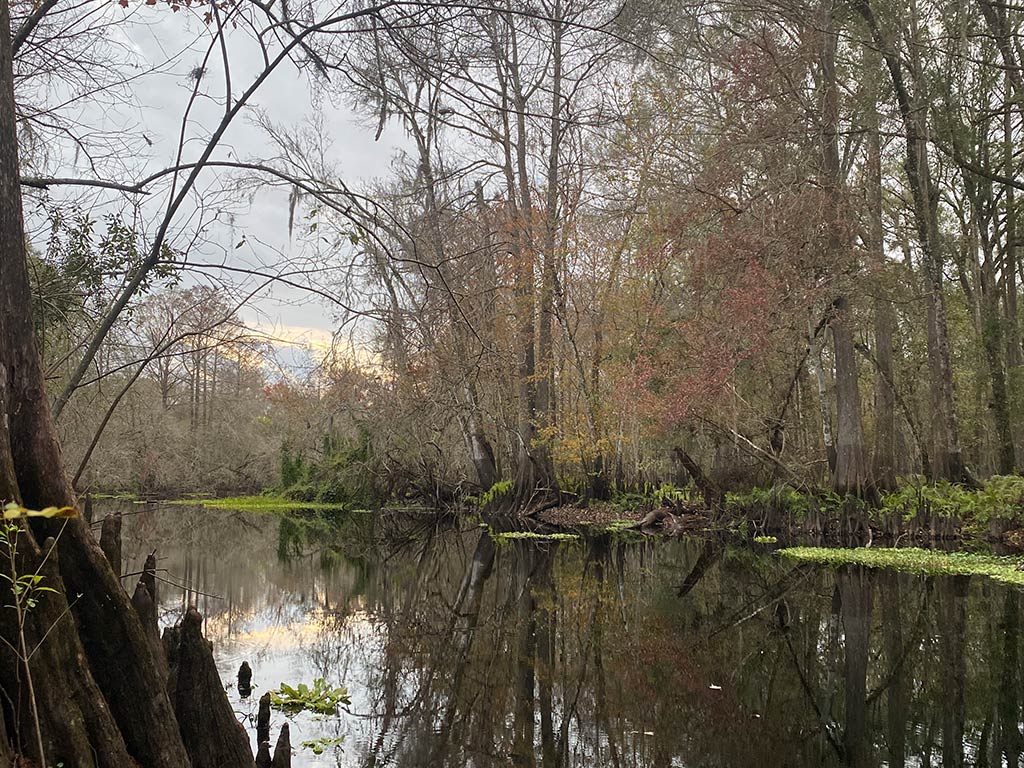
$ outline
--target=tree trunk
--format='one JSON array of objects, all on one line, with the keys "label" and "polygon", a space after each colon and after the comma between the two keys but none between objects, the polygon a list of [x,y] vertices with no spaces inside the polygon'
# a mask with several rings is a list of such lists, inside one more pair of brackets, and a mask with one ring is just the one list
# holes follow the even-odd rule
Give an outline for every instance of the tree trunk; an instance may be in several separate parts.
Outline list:
[{"label": "tree trunk", "polygon": [[3,707],[0,705],[0,768],[13,768],[13,754],[8,737],[4,718]]},{"label": "tree trunk", "polygon": [[[875,44],[881,52],[889,72],[904,126],[906,141],[906,154],[904,166],[913,200],[913,208],[918,238],[922,251],[928,309],[928,330],[932,404],[932,422],[935,429],[935,446],[932,457],[932,467],[936,476],[958,481],[969,479],[961,454],[955,405],[945,301],[942,286],[943,259],[940,246],[937,213],[937,193],[932,182],[928,162],[928,135],[925,110],[920,94],[913,100],[905,82],[903,62],[875,16],[870,0],[855,0],[854,9],[865,19]],[[911,74],[919,89],[923,88],[916,44],[912,44]],[[917,39],[916,6],[911,8],[911,37]]]},{"label": "tree trunk", "polygon": [[[872,460],[871,482],[877,490],[890,490],[895,488],[897,474],[896,461],[896,429],[895,400],[889,382],[893,381],[893,340],[896,324],[895,312],[885,289],[886,280],[883,220],[881,142],[877,102],[877,87],[870,97],[867,120],[869,129],[867,143],[866,193],[869,222],[866,245],[870,260],[879,266],[881,277],[876,284],[877,295],[874,304],[874,334],[876,370],[874,390],[875,427]],[[866,51],[864,59],[865,82],[874,82],[881,74],[881,63],[876,51]]]},{"label": "tree trunk", "polygon": [[864,496],[868,489],[866,454],[864,448],[861,418],[861,408],[854,338],[848,317],[844,317],[845,311],[845,301],[841,299],[836,302],[836,315],[831,324],[835,354],[837,419],[836,460],[832,486],[838,493]]},{"label": "tree trunk", "polygon": [[[23,664],[6,648],[0,656],[0,687],[17,701],[18,718],[12,718],[10,736],[16,740],[25,756],[38,757],[37,738],[32,710],[34,705],[39,715],[39,733],[47,766],[61,763],[85,768],[134,765],[109,708],[88,667],[64,593],[60,591],[59,556],[54,550],[56,542],[49,538],[41,549],[26,528],[19,533],[17,567],[19,573],[31,573],[42,564],[43,584],[59,591],[41,596],[36,608],[26,613],[26,648],[39,646],[31,661],[32,686],[28,686]],[[19,642],[17,629],[9,619],[13,611],[5,609],[0,635],[15,648]],[[10,604],[11,592],[3,590],[3,604]]]},{"label": "tree trunk", "polygon": [[831,411],[827,393],[827,383],[822,362],[822,348],[824,341],[820,342],[814,337],[813,330],[809,326],[808,341],[810,346],[809,359],[815,380],[817,392],[822,436],[829,472],[833,473],[836,466],[836,451],[832,429]]},{"label": "tree trunk", "polygon": [[995,282],[995,277],[991,272],[991,260],[995,254],[987,253],[981,279],[980,294],[982,321],[981,336],[991,383],[992,405],[992,412],[998,443],[998,472],[1004,475],[1013,474],[1015,466],[1015,454],[1007,389],[1006,374],[1003,362],[1003,331]]},{"label": "tree trunk", "polygon": [[[59,592],[46,594],[34,612],[40,620],[65,604],[65,595],[75,595],[70,615],[65,614],[60,629],[46,638],[32,662],[42,670],[35,681],[44,731],[73,749],[83,743],[91,747],[86,753],[68,752],[65,765],[92,766],[98,758],[103,766],[134,766],[136,761],[145,768],[181,768],[189,763],[144,630],[126,594],[81,517],[63,521],[44,520],[33,525],[34,537],[57,536],[60,581],[55,571],[47,584]],[[47,401],[30,307],[31,299],[22,217],[8,0],[0,0],[0,416],[0,495],[37,509],[49,506],[74,506],[77,501],[63,467],[61,453]],[[4,611],[0,623],[8,630],[12,611]],[[21,695],[9,678],[3,689]],[[46,755],[53,762],[58,754]]]},{"label": "tree trunk", "polygon": [[[839,297],[834,302],[835,313],[831,322],[835,360],[836,406],[837,419],[836,457],[833,475],[833,488],[840,493],[863,496],[867,489],[867,470],[861,419],[861,407],[853,328],[845,297]],[[839,95],[836,72],[836,57],[838,41],[832,4],[832,0],[824,0],[822,7],[824,22],[822,36],[821,68],[822,96],[821,106],[822,126],[821,138],[823,187],[825,192],[825,222],[827,229],[827,249],[835,269],[842,271],[853,254],[843,234],[840,218],[840,198],[842,183],[839,150]]]}]

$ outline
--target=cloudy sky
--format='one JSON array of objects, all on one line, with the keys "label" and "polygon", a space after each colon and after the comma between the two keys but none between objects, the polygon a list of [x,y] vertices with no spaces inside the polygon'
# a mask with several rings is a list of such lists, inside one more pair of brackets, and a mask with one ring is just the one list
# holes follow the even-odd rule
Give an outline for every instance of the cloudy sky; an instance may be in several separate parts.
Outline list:
[{"label": "cloudy sky", "polygon": [[[126,149],[91,164],[73,147],[52,148],[46,170],[53,175],[100,176],[118,180],[136,179],[174,164],[184,115],[196,83],[192,74],[201,66],[214,29],[202,23],[203,9],[172,12],[167,5],[101,3],[96,12],[118,23],[110,28],[111,56],[135,79],[115,95],[77,102],[72,109],[74,121],[103,136],[122,135]],[[405,144],[401,131],[391,126],[375,141],[375,122],[332,93],[329,85],[285,62],[265,81],[224,137],[213,159],[249,161],[263,160],[275,154],[272,145],[253,119],[260,112],[283,129],[299,128],[319,113],[330,144],[326,157],[346,184],[357,189],[388,174],[393,156]],[[197,200],[185,205],[175,220],[177,234],[174,244],[181,249],[193,237],[202,220],[203,232],[189,248],[189,260],[272,272],[284,258],[302,258],[304,245],[289,234],[288,190],[258,183],[225,197],[222,172],[211,170],[199,177]],[[262,293],[243,313],[247,322],[282,340],[303,340],[320,347],[329,341],[337,313],[326,301],[294,288],[278,285]],[[198,156],[224,112],[225,66],[219,54],[210,58],[200,81],[200,97],[193,106],[185,131],[185,162]],[[226,35],[234,97],[249,86],[264,64],[251,32],[240,27]],[[141,202],[138,213],[150,234],[169,198],[166,186]],[[97,219],[110,210],[126,211],[128,196],[98,192],[86,198]],[[224,276],[226,272],[212,269],[207,274]]]}]

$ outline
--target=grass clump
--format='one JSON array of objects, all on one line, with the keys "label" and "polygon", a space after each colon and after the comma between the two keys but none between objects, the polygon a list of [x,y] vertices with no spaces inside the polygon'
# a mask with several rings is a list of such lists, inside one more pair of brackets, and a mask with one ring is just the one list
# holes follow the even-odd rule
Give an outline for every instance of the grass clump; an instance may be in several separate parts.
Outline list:
[{"label": "grass clump", "polygon": [[1021,561],[1017,558],[964,552],[945,552],[915,548],[845,548],[793,547],[778,551],[781,556],[799,561],[835,567],[853,565],[927,575],[974,575],[987,577],[1000,582],[1024,587],[1024,571],[1016,569]]},{"label": "grass clump", "polygon": [[632,529],[637,523],[637,521],[633,519],[618,519],[611,521],[606,527],[607,532],[615,533],[625,531]]}]

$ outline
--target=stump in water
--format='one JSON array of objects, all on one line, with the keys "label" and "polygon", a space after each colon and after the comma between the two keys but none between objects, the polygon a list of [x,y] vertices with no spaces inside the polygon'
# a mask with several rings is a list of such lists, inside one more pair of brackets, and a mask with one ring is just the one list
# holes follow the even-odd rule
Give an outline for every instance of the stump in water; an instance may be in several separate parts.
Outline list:
[{"label": "stump in water", "polygon": [[291,768],[291,756],[290,729],[288,723],[284,723],[281,728],[278,740],[274,751],[272,763],[272,768]]},{"label": "stump in water", "polygon": [[271,709],[270,707],[271,697],[269,692],[263,694],[259,701],[259,706],[257,718],[257,743],[269,742],[270,736],[270,719]]},{"label": "stump in water", "polygon": [[272,758],[268,741],[263,741],[259,743],[258,750],[255,762],[257,768],[273,768]]},{"label": "stump in water", "polygon": [[100,547],[107,558],[115,574],[119,577],[122,573],[122,551],[121,540],[122,518],[120,513],[111,513],[105,517],[102,524],[100,540]]},{"label": "stump in water", "polygon": [[177,718],[182,739],[191,761],[192,768],[253,768],[253,758],[247,734],[235,717],[216,668],[210,643],[201,635],[202,617],[194,608],[190,608],[183,618],[179,626],[165,633],[164,645],[167,650],[170,670],[168,690]]},{"label": "stump in water", "polygon": [[240,697],[247,698],[251,695],[252,689],[251,681],[252,679],[252,671],[250,666],[247,661],[243,661],[238,671],[237,678],[237,687]]},{"label": "stump in water", "polygon": [[139,583],[145,585],[153,601],[154,605],[158,604],[158,598],[157,579],[156,575],[157,567],[156,550],[153,550],[147,557],[143,567],[143,571],[140,577]]}]

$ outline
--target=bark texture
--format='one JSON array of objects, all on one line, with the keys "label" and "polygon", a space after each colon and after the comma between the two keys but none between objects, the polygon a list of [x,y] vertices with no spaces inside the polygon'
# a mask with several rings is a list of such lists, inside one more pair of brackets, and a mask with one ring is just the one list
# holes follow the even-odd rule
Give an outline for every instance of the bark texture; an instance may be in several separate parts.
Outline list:
[{"label": "bark texture", "polygon": [[100,538],[100,546],[107,558],[115,574],[119,576],[122,574],[122,518],[119,512],[106,515],[102,523]]},{"label": "bark texture", "polygon": [[[66,595],[73,595],[71,615],[64,613],[59,627],[46,638],[32,662],[47,670],[39,675],[36,694],[53,749],[70,750],[65,765],[158,768],[181,768],[189,763],[145,633],[127,595],[82,518],[58,521],[46,520],[32,524],[34,540],[56,537],[59,556],[52,561],[60,570],[50,572],[50,584],[59,594],[47,593],[32,617],[38,633],[50,626],[66,603]],[[0,497],[22,501],[27,507],[76,506],[76,497],[63,468],[61,451],[47,401],[34,327],[22,215],[8,2],[0,0],[0,417]],[[21,692],[22,686],[9,679],[4,690]],[[0,620],[9,632],[10,612],[5,612]],[[87,754],[78,752],[82,743],[91,746]]]},{"label": "bark texture", "polygon": [[202,616],[194,609],[189,609],[178,626],[165,632],[164,645],[167,650],[170,670],[168,690],[180,726],[181,736],[193,768],[252,768],[254,761],[247,734],[235,717],[222,685],[214,660],[211,645],[202,635]]}]

